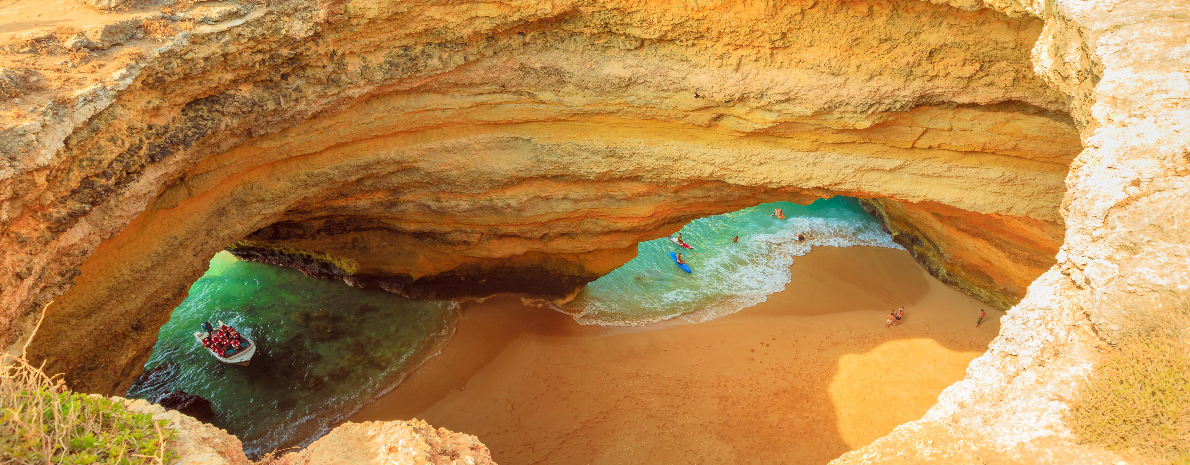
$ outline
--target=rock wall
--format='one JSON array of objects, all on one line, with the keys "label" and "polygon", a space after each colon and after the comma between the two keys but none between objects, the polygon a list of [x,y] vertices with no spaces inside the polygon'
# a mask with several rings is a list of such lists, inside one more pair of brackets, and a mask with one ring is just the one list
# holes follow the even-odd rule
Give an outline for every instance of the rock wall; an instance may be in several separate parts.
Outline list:
[{"label": "rock wall", "polygon": [[1062,240],[1064,226],[1060,223],[1027,218],[996,215],[972,215],[968,212],[931,202],[912,203],[886,199],[860,200],[867,211],[877,217],[896,242],[912,252],[916,260],[935,277],[997,309],[1006,310],[1023,298],[1030,283],[1053,265]]},{"label": "rock wall", "polygon": [[[500,263],[563,289],[600,275],[633,255],[633,243],[668,233],[690,219],[776,198],[801,199],[838,194],[880,198],[885,210],[901,208],[905,222],[933,240],[937,255],[978,265],[946,267],[946,273],[1009,303],[1025,274],[982,267],[1013,258],[1012,249],[972,254],[955,253],[953,234],[973,234],[958,225],[987,224],[1022,235],[1035,259],[1063,220],[1066,228],[1056,264],[1036,280],[1005,319],[1001,336],[925,418],[839,460],[841,464],[886,461],[1114,463],[1119,457],[1075,442],[1060,420],[1066,402],[1106,341],[1185,317],[1190,275],[1185,199],[1190,198],[1186,36],[1186,1],[960,0],[939,4],[910,0],[654,3],[574,0],[554,2],[289,2],[258,8],[182,34],[123,71],[116,82],[31,126],[6,122],[0,133],[6,156],[0,174],[0,333],[15,340],[37,306],[56,298],[30,351],[83,390],[118,393],[139,372],[158,329],[215,252],[234,243],[264,258],[322,270],[342,279],[406,284],[409,292],[439,292],[443,286],[412,286],[441,276],[479,283]],[[976,270],[1001,282],[988,291]]]},{"label": "rock wall", "polygon": [[1065,172],[1080,143],[1064,99],[1034,75],[1027,51],[1043,28],[1039,20],[907,0],[872,1],[693,5],[575,1],[549,4],[283,3],[195,29],[153,53],[127,88],[72,132],[57,151],[40,138],[9,163],[4,190],[3,256],[0,289],[7,329],[22,324],[16,317],[57,296],[30,351],[81,390],[119,393],[139,374],[159,328],[216,251],[233,244],[240,253],[365,285],[425,296],[494,292],[514,282],[493,280],[495,275],[534,285],[512,289],[561,297],[634,256],[636,242],[665,235],[691,219],[780,198],[804,201],[836,194],[937,202],[975,215],[1058,221]]},{"label": "rock wall", "polygon": [[1072,163],[1062,208],[1067,230],[1055,265],[1030,285],[1026,297],[1003,318],[1001,333],[986,353],[971,364],[966,379],[948,388],[922,420],[900,426],[888,436],[832,462],[836,464],[887,463],[1144,463],[1144,458],[1122,457],[1076,441],[1061,415],[1104,349],[1121,337],[1163,327],[1184,337],[1190,310],[1190,233],[1183,227],[1190,219],[1190,137],[1190,71],[1185,39],[1190,36],[1190,25],[1180,18],[1190,9],[1190,2],[1107,1],[1091,2],[1059,0],[1050,2],[1010,2],[1006,9],[1023,11],[1046,20],[1046,28],[1032,51],[1038,73],[1068,96],[1086,148]]}]

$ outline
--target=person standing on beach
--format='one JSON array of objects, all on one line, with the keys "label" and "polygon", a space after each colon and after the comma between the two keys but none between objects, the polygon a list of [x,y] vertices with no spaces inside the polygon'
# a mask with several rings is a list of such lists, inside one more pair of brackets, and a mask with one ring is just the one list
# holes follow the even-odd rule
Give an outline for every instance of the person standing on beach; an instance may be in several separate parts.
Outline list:
[{"label": "person standing on beach", "polygon": [[981,309],[977,320],[976,327],[979,327],[983,318],[985,317],[986,313],[984,309]]},{"label": "person standing on beach", "polygon": [[900,307],[894,312],[895,320],[895,325],[898,327],[904,315],[904,307]]},{"label": "person standing on beach", "polygon": [[885,323],[884,328],[889,328],[894,323],[895,319],[895,312],[892,312],[887,318]]}]

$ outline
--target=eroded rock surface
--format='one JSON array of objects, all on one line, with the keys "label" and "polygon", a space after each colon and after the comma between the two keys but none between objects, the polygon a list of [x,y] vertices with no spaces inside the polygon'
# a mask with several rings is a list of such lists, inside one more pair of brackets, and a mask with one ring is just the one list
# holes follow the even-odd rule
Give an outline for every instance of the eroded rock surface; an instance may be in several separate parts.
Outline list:
[{"label": "eroded rock surface", "polygon": [[168,421],[168,427],[175,431],[176,435],[167,445],[180,456],[175,465],[216,465],[220,464],[235,465],[252,465],[251,461],[246,458],[241,442],[234,436],[229,434],[224,430],[202,422],[175,410],[167,410],[160,406],[138,399],[132,400],[117,398],[112,399],[122,401],[129,411],[151,415],[154,419]]},{"label": "eroded rock surface", "polygon": [[1028,218],[999,215],[977,215],[933,202],[912,203],[887,199],[863,199],[864,208],[879,219],[895,241],[910,251],[921,265],[942,281],[998,309],[1006,310],[1023,298],[1030,283],[1053,265],[1062,240],[1064,228],[1061,223]]},{"label": "eroded rock surface", "polygon": [[944,391],[935,407],[921,420],[903,425],[868,447],[845,455],[832,463],[1066,463],[1097,464],[1143,462],[1144,458],[1123,458],[1077,441],[1061,419],[1064,409],[1107,345],[1123,336],[1162,327],[1183,335],[1190,309],[1190,233],[1184,226],[1190,219],[1190,137],[1190,70],[1184,40],[1190,36],[1190,24],[1179,18],[1190,10],[1190,2],[1114,1],[1091,2],[1058,0],[1054,2],[1019,3],[1011,6],[1046,20],[1046,27],[1033,52],[1038,72],[1072,99],[1071,112],[1080,127],[1086,149],[1073,161],[1062,206],[1067,230],[1056,264],[1031,284],[1026,297],[1003,317],[1001,333],[986,353],[969,366],[967,378]]},{"label": "eroded rock surface", "polygon": [[[495,273],[522,272],[556,296],[619,265],[633,255],[635,242],[664,235],[691,219],[778,198],[805,201],[835,193],[882,199],[891,229],[931,240],[918,255],[954,284],[999,305],[1011,304],[1030,274],[1040,271],[1063,222],[1066,232],[1055,261],[1008,314],[1000,337],[925,417],[839,462],[986,462],[1115,463],[1112,453],[1075,443],[1060,414],[1105,341],[1183,318],[1190,287],[1190,238],[1187,232],[1190,163],[1185,1],[865,0],[679,4],[570,0],[554,2],[284,2],[216,21],[177,36],[70,106],[0,131],[6,157],[0,175],[0,333],[13,340],[35,321],[33,310],[57,297],[29,351],[84,391],[119,392],[139,373],[160,326],[214,253],[234,243],[242,253],[360,284],[410,293],[452,292],[447,280],[479,285]],[[1017,235],[1011,248],[987,230]],[[1001,268],[1021,255],[1030,258],[1018,268]]]},{"label": "eroded rock surface", "polygon": [[[110,105],[79,124],[60,149],[30,147],[30,156],[10,160],[4,221],[5,273],[0,272],[0,299],[11,318],[74,287],[55,302],[31,350],[82,389],[119,393],[139,373],[159,327],[215,252],[235,243],[242,255],[411,295],[451,296],[511,290],[563,297],[634,256],[636,242],[668,234],[689,220],[776,199],[810,200],[836,194],[937,202],[975,215],[1057,222],[1068,162],[1080,148],[1064,99],[1033,73],[1028,51],[1043,27],[1039,20],[909,0],[706,5],[576,1],[545,4],[286,3],[188,33],[184,41],[159,50]],[[87,333],[97,327],[113,328],[99,343]]]},{"label": "eroded rock surface", "polygon": [[[476,437],[430,426],[423,420],[355,423],[347,423],[336,428],[301,451],[286,454],[271,463],[277,465],[315,464],[320,465],[342,464],[347,465],[387,464],[418,465],[495,465],[487,448]],[[168,421],[167,426],[177,434],[169,442],[169,447],[178,454],[178,461],[169,463],[177,465],[250,465],[254,463],[245,456],[240,440],[224,431],[174,410],[168,410],[141,400],[131,400],[118,398],[130,412],[150,414],[154,419]]]},{"label": "eroded rock surface", "polygon": [[443,428],[434,428],[420,420],[406,421],[347,423],[338,427],[303,450],[285,455],[278,460],[277,465],[377,465],[386,464],[419,465],[423,464],[442,465],[495,465],[487,448],[474,436],[452,432]]}]

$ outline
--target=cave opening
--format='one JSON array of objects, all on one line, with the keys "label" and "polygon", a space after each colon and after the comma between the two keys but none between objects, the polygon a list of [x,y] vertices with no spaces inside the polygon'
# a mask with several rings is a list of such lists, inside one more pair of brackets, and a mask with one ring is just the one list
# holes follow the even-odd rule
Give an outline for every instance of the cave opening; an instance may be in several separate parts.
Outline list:
[{"label": "cave opening", "polygon": [[[305,446],[341,422],[417,418],[482,436],[496,459],[518,464],[548,456],[551,463],[579,463],[592,454],[607,453],[627,439],[643,444],[632,454],[652,464],[686,457],[659,452],[688,444],[706,444],[710,436],[731,447],[685,450],[730,459],[742,447],[791,434],[810,435],[801,447],[781,451],[817,464],[861,446],[923,413],[943,387],[962,378],[962,367],[984,350],[999,328],[993,317],[975,329],[975,311],[987,306],[942,284],[923,270],[856,199],[838,196],[809,203],[771,202],[691,221],[678,231],[692,248],[680,248],[668,236],[639,243],[637,256],[567,300],[527,300],[512,294],[458,301],[407,298],[380,290],[350,287],[337,279],[318,279],[289,268],[240,259],[228,252],[219,252],[162,329],[144,371],[126,395],[155,402],[179,390],[211,402],[210,422],[238,436],[250,458],[289,446]],[[258,342],[259,350],[248,367],[221,364],[203,350],[191,334],[206,320],[227,322]],[[592,438],[585,446],[565,451],[531,444],[543,437],[578,435]],[[767,413],[775,422],[748,435],[731,432],[745,417]],[[663,432],[664,412],[703,423],[682,434]],[[882,328],[887,312],[898,306],[909,307],[903,326]],[[693,273],[682,273],[668,253],[682,251]],[[898,407],[870,408],[874,396],[896,397]],[[757,393],[728,403],[724,398],[753,390]],[[608,429],[607,421],[634,425]]]},{"label": "cave opening", "polygon": [[[424,289],[549,289],[552,299],[611,271],[560,310],[586,322],[651,323],[652,330],[581,326],[562,314],[531,309],[506,296],[460,304],[459,328],[470,331],[406,383],[389,398],[403,409],[362,412],[355,419],[427,416],[434,424],[477,435],[513,463],[576,443],[557,431],[594,425],[621,444],[647,444],[673,420],[661,414],[699,404],[704,420],[733,406],[723,398],[674,396],[627,404],[607,392],[655,384],[676,391],[802,384],[748,399],[748,416],[766,418],[765,403],[814,412],[812,422],[775,415],[782,435],[805,437],[829,424],[818,451],[773,448],[774,454],[831,458],[874,435],[859,424],[894,425],[920,416],[873,418],[871,405],[890,399],[924,408],[929,403],[898,391],[847,389],[856,385],[912,385],[930,377],[886,361],[908,357],[946,361],[950,374],[985,347],[962,336],[977,300],[988,303],[991,317],[1019,300],[1034,278],[1051,265],[1065,230],[1059,208],[1071,159],[1082,149],[1068,99],[1034,74],[1029,51],[1042,30],[1040,20],[913,1],[807,2],[764,14],[744,4],[725,7],[764,20],[739,27],[676,21],[665,34],[633,32],[640,11],[574,12],[530,24],[500,24],[444,44],[411,32],[395,67],[384,43],[407,21],[397,15],[344,35],[330,58],[313,39],[281,74],[247,66],[230,80],[211,80],[212,68],[177,77],[157,68],[69,141],[48,178],[12,204],[48,206],[28,216],[9,244],[28,253],[7,265],[20,280],[0,282],[14,314],[60,296],[31,352],[82,392],[123,393],[150,358],[146,380],[172,373],[148,354],[156,334],[214,251],[242,238],[237,251],[364,287]],[[761,304],[733,314],[773,288],[773,283],[732,281],[746,298],[715,300],[724,283],[694,281],[674,286],[634,316],[599,291],[641,295],[637,284],[671,280],[666,244],[636,246],[683,221],[764,201],[837,194],[877,197],[865,203],[904,250],[873,249],[866,261],[913,278],[923,300],[942,282],[974,297],[953,296],[954,313],[911,311],[910,319],[952,332],[861,333],[861,346],[842,344],[825,329],[817,339],[785,339],[803,328],[851,324],[810,308],[838,296],[880,309],[904,299],[883,282],[848,283],[844,277],[871,271],[860,264],[817,275],[799,266],[848,261],[827,247],[786,264],[776,259],[758,267],[790,275],[784,305],[803,309],[791,316]],[[509,432],[495,420],[485,423],[451,414],[503,403],[533,413],[525,397],[500,397],[498,391],[556,397],[542,405],[573,407],[575,424],[537,412],[560,429]],[[328,337],[305,350],[325,360],[373,367],[368,376],[393,377],[435,343],[408,344],[384,357],[369,357],[366,345],[341,346]],[[277,389],[308,393],[353,375],[309,357],[276,361]],[[737,415],[709,429],[687,422],[700,459],[728,459],[761,446],[722,440],[756,428]],[[277,348],[345,323],[313,309],[295,320],[277,311],[267,316],[305,329],[279,338]],[[357,302],[347,304],[350,324],[373,331],[376,314],[401,319]],[[564,367],[591,353],[587,378],[543,375],[540,366]],[[722,368],[764,362],[783,377],[756,378]],[[639,251],[655,260],[617,278],[625,253]],[[615,458],[659,458],[658,449],[613,446]],[[705,328],[738,323],[754,329],[727,340]],[[734,255],[710,266],[727,272],[757,265]],[[260,58],[264,45],[211,54]],[[244,429],[247,447],[279,438]],[[499,365],[528,384],[518,385],[484,367]],[[651,421],[636,423],[612,413],[636,410]],[[708,377],[687,383],[665,366]],[[782,342],[781,360],[756,357]],[[285,250],[325,250],[315,261]],[[581,393],[565,387],[603,385],[606,391]],[[702,325],[684,325],[673,317],[700,320],[725,314]],[[666,6],[670,21],[695,14]],[[688,304],[716,310],[678,316]],[[709,369],[678,353],[720,362]],[[279,400],[269,408],[297,411],[297,405]],[[907,373],[908,379],[871,377],[876,373]],[[325,431],[325,422],[305,422],[308,431]],[[815,286],[844,294],[814,297]],[[708,258],[695,252],[691,264],[706,267]],[[240,302],[227,307],[270,313]],[[399,341],[380,330],[366,337]],[[186,328],[173,341],[194,342]],[[468,389],[487,398],[454,395]],[[469,368],[438,367],[452,360]],[[471,389],[474,377],[490,389]],[[808,350],[827,355],[799,359]]]}]

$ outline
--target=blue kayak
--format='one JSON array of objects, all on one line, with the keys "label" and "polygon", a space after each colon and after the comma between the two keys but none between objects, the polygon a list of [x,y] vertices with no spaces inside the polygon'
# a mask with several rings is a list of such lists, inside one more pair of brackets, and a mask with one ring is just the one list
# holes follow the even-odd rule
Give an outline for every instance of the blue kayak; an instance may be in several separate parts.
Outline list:
[{"label": "blue kayak", "polygon": [[687,273],[691,273],[692,272],[690,267],[686,264],[680,263],[677,262],[677,254],[674,252],[670,252],[670,256],[674,261],[681,269]]}]

